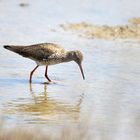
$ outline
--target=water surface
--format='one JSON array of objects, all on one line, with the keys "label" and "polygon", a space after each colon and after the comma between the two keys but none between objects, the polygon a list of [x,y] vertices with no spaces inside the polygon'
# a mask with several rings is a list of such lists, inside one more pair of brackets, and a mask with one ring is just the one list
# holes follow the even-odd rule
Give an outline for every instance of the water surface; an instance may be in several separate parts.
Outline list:
[{"label": "water surface", "polygon": [[[105,3],[100,4],[98,1],[95,8],[95,1],[82,1],[87,3],[87,7],[83,4],[77,10],[78,4],[73,7],[72,3],[64,3],[57,1],[61,5],[55,5],[56,1],[47,2],[42,0],[38,2],[29,1],[29,6],[23,8],[18,5],[19,1],[14,0],[12,1],[1,1],[0,4],[0,39],[0,61],[0,113],[2,118],[7,122],[8,126],[16,125],[23,126],[40,126],[43,128],[48,128],[49,126],[53,126],[57,127],[67,123],[74,125],[84,120],[88,120],[90,123],[92,139],[100,139],[103,137],[107,139],[137,140],[139,139],[140,113],[140,88],[140,67],[139,63],[140,57],[140,42],[130,41],[110,41],[93,39],[86,39],[67,33],[55,31],[49,30],[61,22],[75,21],[76,18],[80,21],[84,20],[88,18],[93,18],[96,14],[102,18],[104,17],[104,11],[110,10],[107,8],[100,10],[100,7],[104,7]],[[9,51],[3,49],[2,44],[27,44],[38,43],[41,42],[52,42],[57,43],[69,50],[77,49],[82,51],[84,55],[83,67],[84,69],[86,80],[83,80],[78,67],[74,62],[66,63],[49,67],[49,77],[57,83],[53,84],[42,84],[47,81],[44,76],[45,67],[40,67],[33,76],[33,83],[30,85],[28,81],[30,71],[36,66],[33,61],[22,57]],[[112,19],[111,22],[107,19],[102,22],[104,24],[106,20],[108,21],[106,23],[125,23],[125,20],[133,15],[138,14],[137,12],[138,8],[133,9],[133,5],[139,6],[137,1],[131,6],[131,2],[126,6],[128,9],[132,7],[132,12],[126,16],[118,13],[118,11],[111,8],[118,16],[116,20]],[[116,2],[120,8],[121,2],[119,1],[115,1],[114,6],[112,2],[111,3],[115,8]],[[70,14],[72,6],[74,9],[71,11],[78,14]],[[112,12],[108,18],[112,17],[113,13]],[[94,18],[97,22],[101,20]],[[90,3],[94,4],[93,9]],[[82,14],[82,10],[84,10],[84,14]],[[49,10],[46,10],[46,6]]]}]

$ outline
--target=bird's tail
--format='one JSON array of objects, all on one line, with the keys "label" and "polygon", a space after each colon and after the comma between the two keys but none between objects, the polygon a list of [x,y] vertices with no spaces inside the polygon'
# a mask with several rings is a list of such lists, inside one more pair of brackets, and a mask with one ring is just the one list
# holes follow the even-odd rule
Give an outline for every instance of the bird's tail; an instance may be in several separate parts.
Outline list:
[{"label": "bird's tail", "polygon": [[6,45],[2,46],[6,49],[7,49],[16,53],[20,53],[21,49],[21,46],[8,45]]}]

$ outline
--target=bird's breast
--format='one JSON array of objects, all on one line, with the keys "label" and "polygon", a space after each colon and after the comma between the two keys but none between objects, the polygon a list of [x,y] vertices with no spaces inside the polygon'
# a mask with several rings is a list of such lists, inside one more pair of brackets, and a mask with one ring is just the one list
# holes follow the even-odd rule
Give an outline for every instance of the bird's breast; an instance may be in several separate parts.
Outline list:
[{"label": "bird's breast", "polygon": [[57,60],[53,60],[47,61],[49,60],[36,61],[37,65],[41,65],[39,66],[44,65],[53,65],[57,64],[62,63],[61,61],[56,59]]},{"label": "bird's breast", "polygon": [[64,53],[56,53],[52,55],[47,58],[45,58],[42,60],[36,60],[37,65],[53,65],[65,62],[68,62],[72,60],[67,59],[66,54]]}]

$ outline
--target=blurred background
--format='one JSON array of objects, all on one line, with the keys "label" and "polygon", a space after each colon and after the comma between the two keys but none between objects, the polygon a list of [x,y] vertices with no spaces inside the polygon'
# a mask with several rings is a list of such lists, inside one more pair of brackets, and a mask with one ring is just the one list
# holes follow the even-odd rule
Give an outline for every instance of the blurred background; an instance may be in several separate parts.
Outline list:
[{"label": "blurred background", "polygon": [[[23,139],[54,139],[79,140],[83,139],[88,140],[139,140],[140,136],[139,132],[140,126],[140,66],[139,62],[140,58],[140,1],[138,0],[74,0],[70,1],[66,0],[0,0],[0,89],[0,114],[1,118],[0,133],[0,139],[12,139],[16,140]],[[53,84],[43,84],[47,81],[44,77],[44,67],[40,67],[36,72],[33,78],[33,85],[28,83],[29,74],[36,64],[32,61],[4,49],[2,45],[27,45],[41,43],[50,42],[59,44],[64,48],[68,50],[79,50],[83,52],[84,56],[83,66],[85,74],[86,80],[82,80],[78,67],[73,62],[69,63],[51,66],[49,68],[49,76],[57,83]]]}]

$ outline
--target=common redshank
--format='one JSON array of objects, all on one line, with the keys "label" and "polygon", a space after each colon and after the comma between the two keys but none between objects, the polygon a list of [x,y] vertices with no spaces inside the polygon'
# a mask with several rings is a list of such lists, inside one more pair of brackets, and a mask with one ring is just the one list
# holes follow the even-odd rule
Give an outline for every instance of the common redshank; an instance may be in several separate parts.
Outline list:
[{"label": "common redshank", "polygon": [[36,69],[40,66],[45,65],[46,67],[45,73],[45,77],[47,78],[49,82],[51,82],[50,78],[49,78],[47,73],[48,71],[48,66],[51,65],[62,63],[64,62],[75,61],[78,65],[80,69],[81,73],[83,77],[83,79],[85,79],[83,70],[82,65],[83,56],[81,52],[77,50],[73,51],[67,51],[58,45],[53,43],[43,43],[41,44],[37,44],[25,46],[15,45],[4,45],[4,48],[19,54],[19,55],[23,55],[21,56],[29,58],[36,62],[37,66],[31,71],[29,81],[31,84],[32,80],[32,76]]}]

